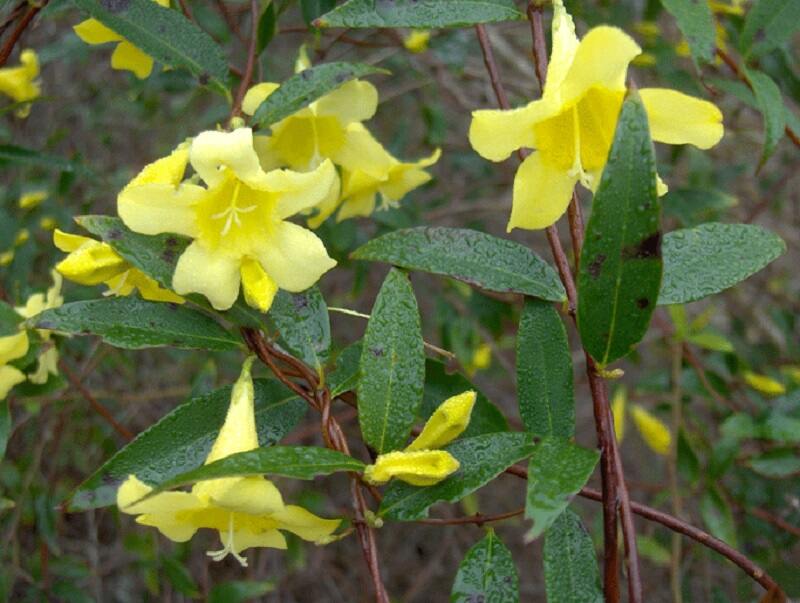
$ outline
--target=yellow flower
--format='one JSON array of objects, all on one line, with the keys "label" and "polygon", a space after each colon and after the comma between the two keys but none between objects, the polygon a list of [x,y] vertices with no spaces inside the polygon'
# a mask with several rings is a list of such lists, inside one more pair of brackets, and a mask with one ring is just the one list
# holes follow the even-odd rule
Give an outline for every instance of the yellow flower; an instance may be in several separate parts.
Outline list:
[{"label": "yellow flower", "polygon": [[27,242],[30,238],[30,233],[27,228],[23,228],[18,231],[16,237],[15,235],[14,246],[16,247],[20,246]]},{"label": "yellow flower", "polygon": [[639,405],[634,405],[631,410],[632,417],[636,426],[645,442],[653,451],[660,455],[667,455],[670,450],[672,438],[669,428],[659,419]]},{"label": "yellow flower", "polygon": [[[576,36],[573,22],[560,0],[554,0],[553,44],[543,97],[523,107],[512,110],[482,110],[474,112],[469,134],[471,144],[480,155],[492,161],[502,161],[518,148],[527,147],[536,149],[519,167],[514,182],[512,211],[508,228],[540,229],[550,226],[566,211],[576,182],[592,190],[596,189],[606,162],[624,95],[627,66],[641,50],[629,36],[617,28],[606,26],[594,27],[580,42]],[[671,144],[689,143],[701,148],[709,148],[718,142],[723,133],[720,110],[713,104],[672,90],[655,88],[639,90],[649,118],[651,135],[654,140]]]},{"label": "yellow flower", "polygon": [[[271,126],[272,135],[256,137],[256,148],[265,170],[280,166],[287,166],[295,170],[306,171],[318,167],[326,158],[339,165],[348,166],[361,159],[364,151],[360,145],[361,139],[351,133],[347,126],[370,119],[376,111],[378,100],[378,92],[372,84],[366,81],[352,80],[318,99],[306,107]],[[245,96],[242,107],[244,113],[252,116],[260,105],[280,84],[266,82],[252,87]]]},{"label": "yellow flower", "polygon": [[10,265],[13,260],[16,252],[12,249],[0,253],[0,267]]},{"label": "yellow flower", "polygon": [[44,230],[49,231],[56,229],[57,224],[56,220],[49,216],[43,216],[39,221],[39,227]]},{"label": "yellow flower", "polygon": [[[244,567],[248,561],[240,554],[244,549],[255,547],[286,548],[286,541],[280,530],[292,532],[305,540],[321,544],[328,543],[341,520],[321,518],[298,506],[285,505],[280,493],[273,483],[262,476],[222,478],[197,482],[189,492],[164,492],[141,501],[153,489],[131,474],[118,490],[117,503],[122,512],[137,515],[136,523],[157,528],[164,536],[176,542],[186,542],[201,528],[218,530],[223,547],[221,550],[207,552],[217,562],[231,553]],[[232,391],[230,406],[224,423],[204,464],[208,464],[236,453],[255,449],[259,446],[255,422],[253,382],[250,373],[252,357],[245,362],[241,374]]]},{"label": "yellow flower", "polygon": [[[62,278],[58,272],[54,270],[51,272],[54,284],[44,293],[35,293],[27,299],[25,306],[15,308],[16,312],[25,319],[33,318],[45,310],[60,307],[64,300],[61,294]],[[50,345],[39,355],[37,368],[33,373],[28,375],[28,380],[36,384],[43,384],[47,382],[49,375],[58,375],[58,351],[55,345]],[[38,333],[44,342],[50,342],[51,331],[40,329]]]},{"label": "yellow flower", "polygon": [[[20,66],[0,69],[0,93],[7,95],[18,103],[29,102],[39,97],[41,92],[39,82],[34,80],[39,74],[39,65],[37,53],[30,49],[25,49],[20,56]],[[14,111],[16,115],[21,118],[27,117],[30,111],[30,103]]]},{"label": "yellow flower", "polygon": [[49,196],[49,193],[45,190],[33,190],[19,196],[18,205],[21,209],[31,209],[37,206]]},{"label": "yellow flower", "polygon": [[12,388],[26,379],[24,373],[15,367],[8,364],[10,362],[23,357],[28,353],[29,345],[28,335],[24,330],[10,335],[0,336],[0,400],[3,400]]},{"label": "yellow flower", "polygon": [[755,373],[751,371],[745,371],[743,375],[745,382],[752,388],[757,391],[770,397],[782,395],[786,393],[786,388],[783,384],[768,376]]},{"label": "yellow flower", "polygon": [[622,441],[625,433],[625,416],[627,404],[627,390],[623,387],[618,387],[614,393],[611,404],[614,423],[615,434],[618,441]]},{"label": "yellow flower", "polygon": [[427,50],[430,39],[430,31],[426,30],[412,30],[403,40],[404,47],[410,52],[415,53],[422,53]]},{"label": "yellow flower", "polygon": [[[78,37],[87,44],[96,45],[119,41],[111,57],[111,67],[118,70],[128,70],[132,72],[140,79],[146,79],[152,71],[154,61],[151,57],[118,34],[95,19],[86,19],[73,28]],[[153,0],[163,7],[169,8],[169,0]]]},{"label": "yellow flower", "polygon": [[60,250],[70,254],[56,266],[56,270],[67,279],[83,285],[92,286],[104,283],[110,288],[104,294],[126,296],[138,290],[143,299],[162,302],[183,303],[183,298],[168,290],[161,288],[156,281],[131,265],[114,251],[108,244],[82,236],[63,232],[56,228],[53,234],[54,245]]},{"label": "yellow flower", "polygon": [[[170,155],[147,166],[118,196],[118,214],[130,229],[145,234],[176,233],[195,239],[178,260],[172,284],[178,294],[202,293],[218,311],[230,308],[236,300],[242,284],[246,302],[262,311],[268,311],[278,287],[293,292],[304,291],[337,263],[328,256],[321,240],[309,230],[287,221],[289,217],[315,206],[327,196],[336,181],[336,173],[331,161],[325,161],[313,172],[304,173],[282,170],[263,171],[253,145],[251,128],[240,128],[230,132],[207,131],[200,134],[188,146],[182,145]],[[189,162],[206,186],[180,180]]]},{"label": "yellow flower", "polygon": [[396,478],[416,486],[428,486],[437,484],[459,469],[459,462],[448,452],[439,449],[449,443],[461,434],[467,428],[476,398],[475,391],[467,391],[448,399],[441,404],[426,423],[421,433],[402,451],[395,451],[379,455],[374,463],[365,469],[364,479],[373,484],[382,484]]}]

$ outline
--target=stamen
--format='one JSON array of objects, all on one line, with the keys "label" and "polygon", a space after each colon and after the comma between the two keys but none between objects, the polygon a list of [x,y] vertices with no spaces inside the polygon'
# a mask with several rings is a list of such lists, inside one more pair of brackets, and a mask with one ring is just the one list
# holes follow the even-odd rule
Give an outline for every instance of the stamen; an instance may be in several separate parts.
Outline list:
[{"label": "stamen", "polygon": [[210,219],[218,219],[227,218],[221,231],[223,237],[229,233],[231,228],[234,223],[240,227],[242,224],[239,214],[249,213],[257,209],[257,204],[250,205],[242,208],[237,207],[237,203],[241,187],[241,182],[237,181],[231,201],[231,205],[224,210],[212,215]]},{"label": "stamen", "polygon": [[234,520],[233,513],[229,513],[229,527],[226,539],[223,540],[223,548],[217,551],[207,551],[207,555],[212,558],[212,560],[216,562],[220,561],[230,554],[240,563],[242,567],[248,567],[248,563],[246,558],[235,551],[234,538]]}]

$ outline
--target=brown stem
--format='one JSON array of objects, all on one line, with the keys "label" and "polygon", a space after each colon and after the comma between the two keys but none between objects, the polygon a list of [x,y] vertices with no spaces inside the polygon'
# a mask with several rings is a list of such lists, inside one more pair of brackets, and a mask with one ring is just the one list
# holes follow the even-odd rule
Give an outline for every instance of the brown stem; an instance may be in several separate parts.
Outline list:
[{"label": "brown stem", "polygon": [[126,440],[131,441],[134,437],[133,433],[116,421],[112,414],[99,402],[95,398],[83,384],[80,379],[76,376],[66,362],[62,359],[58,364],[60,370],[66,377],[72,386],[92,407],[97,413],[103,417],[116,432]]},{"label": "brown stem", "polygon": [[[678,443],[682,427],[682,397],[681,380],[682,358],[682,346],[680,341],[672,341],[670,344],[671,358],[672,404],[672,431],[673,435],[669,453],[668,466],[672,515],[679,518],[683,513],[678,470]],[[682,539],[678,533],[673,532],[671,541],[670,576],[673,603],[683,603],[681,577]]]},{"label": "brown stem", "polygon": [[251,35],[249,43],[247,60],[245,68],[230,114],[231,119],[237,116],[241,115],[241,106],[247,91],[252,81],[257,51],[259,11],[259,0],[251,0]]},{"label": "brown stem", "polygon": [[[739,66],[733,57],[724,50],[720,48],[716,48],[716,53],[725,64],[730,68],[734,75],[752,91],[753,89],[752,85],[744,71]],[[800,137],[790,126],[786,125],[784,131],[788,138],[798,147],[800,147]]]},{"label": "brown stem", "polygon": [[188,20],[195,21],[191,10],[186,0],[179,0],[179,4],[184,15]]},{"label": "brown stem", "polygon": [[474,524],[481,528],[486,523],[499,521],[518,516],[523,514],[525,510],[524,507],[516,510],[496,515],[483,515],[479,513],[469,516],[454,518],[434,518],[417,520],[417,523],[436,525],[451,525]]},{"label": "brown stem", "polygon": [[19,22],[4,45],[0,49],[0,66],[5,65],[15,46],[25,30],[39,11],[46,6],[49,0],[43,0],[40,4],[31,6]]}]

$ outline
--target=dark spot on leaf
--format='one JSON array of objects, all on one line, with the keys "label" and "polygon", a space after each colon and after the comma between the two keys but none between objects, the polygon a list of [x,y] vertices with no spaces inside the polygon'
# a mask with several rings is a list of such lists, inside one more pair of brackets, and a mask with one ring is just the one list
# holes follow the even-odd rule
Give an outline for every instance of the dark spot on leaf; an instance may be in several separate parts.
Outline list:
[{"label": "dark spot on leaf", "polygon": [[598,254],[589,265],[588,269],[589,275],[593,278],[598,278],[601,272],[602,266],[606,259],[606,255],[602,254]]},{"label": "dark spot on leaf", "polygon": [[107,237],[112,240],[119,240],[122,238],[123,234],[121,230],[117,228],[113,228],[115,229],[112,229],[108,232]]},{"label": "dark spot on leaf", "polygon": [[311,77],[311,72],[310,74],[309,70],[305,70],[301,72],[300,75],[302,79],[307,80]]},{"label": "dark spot on leaf", "polygon": [[206,72],[202,73],[198,76],[198,80],[201,85],[206,85],[208,84],[210,80],[210,75]]},{"label": "dark spot on leaf", "polygon": [[644,298],[639,298],[636,302],[637,307],[641,309],[644,309],[648,307],[650,303],[649,299],[642,297]]},{"label": "dark spot on leaf", "polygon": [[295,309],[299,311],[307,308],[309,304],[308,305],[308,300],[305,295],[299,294],[301,295],[294,295],[292,298],[293,304]]},{"label": "dark spot on leaf", "polygon": [[53,329],[55,328],[55,324],[51,321],[43,320],[45,321],[39,321],[37,325],[38,328],[45,329]]},{"label": "dark spot on leaf", "polygon": [[179,306],[180,305],[170,302],[168,304],[167,302],[167,307],[172,310],[177,310]]},{"label": "dark spot on leaf", "polygon": [[381,357],[385,354],[385,350],[381,347],[373,347],[369,348],[370,353],[377,357]]},{"label": "dark spot on leaf", "polygon": [[111,485],[115,486],[119,483],[118,479],[112,475],[107,473],[103,473],[100,478],[101,482],[106,485]]},{"label": "dark spot on leaf", "polygon": [[336,75],[334,79],[336,83],[341,84],[348,80],[352,75],[352,73],[348,71],[349,72],[342,72]]},{"label": "dark spot on leaf", "polygon": [[656,258],[661,256],[661,233],[657,231],[653,234],[648,236],[637,243],[637,244],[626,247],[622,250],[622,255],[623,259],[643,259]]},{"label": "dark spot on leaf", "polygon": [[130,4],[130,0],[101,0],[100,2],[101,6],[111,12],[116,13],[125,11],[129,8]]},{"label": "dark spot on leaf", "polygon": [[165,245],[168,247],[172,247],[177,246],[178,242],[176,238],[174,237],[168,237],[165,241]]},{"label": "dark spot on leaf", "polygon": [[175,259],[175,251],[171,249],[166,249],[162,252],[161,257],[165,262],[170,264],[174,263]]}]

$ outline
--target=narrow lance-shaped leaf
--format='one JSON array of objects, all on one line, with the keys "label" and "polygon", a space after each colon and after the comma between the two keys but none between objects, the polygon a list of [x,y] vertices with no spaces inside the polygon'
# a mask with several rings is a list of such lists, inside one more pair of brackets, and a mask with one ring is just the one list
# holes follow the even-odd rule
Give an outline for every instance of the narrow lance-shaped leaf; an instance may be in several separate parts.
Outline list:
[{"label": "narrow lance-shaped leaf", "polygon": [[363,341],[358,388],[358,402],[359,420],[364,441],[378,453],[392,451],[403,447],[409,435],[422,400],[425,368],[425,360],[419,313],[415,296],[408,278],[401,270],[392,269],[385,280],[376,299]]},{"label": "narrow lance-shaped leaf", "polygon": [[550,527],[566,508],[573,496],[584,486],[591,475],[599,458],[599,452],[580,447],[566,439],[560,438],[546,437],[539,442],[529,462],[525,516],[533,521],[533,525],[525,537],[528,541],[536,539]]},{"label": "narrow lance-shaped leaf", "polygon": [[558,276],[551,266],[526,247],[515,242],[472,230],[437,227],[418,227],[395,231],[372,240],[353,252],[350,256],[356,259],[385,262],[404,268],[448,276],[491,291],[520,293],[552,301],[563,301],[566,295]]},{"label": "narrow lance-shaped leaf", "polygon": [[538,436],[552,435],[566,437],[574,435],[575,416],[572,360],[564,326],[556,310],[550,303],[527,299],[520,320],[517,338],[516,356],[519,410],[526,430]]},{"label": "narrow lance-shaped leaf", "polygon": [[545,583],[548,603],[602,603],[603,599],[597,562],[593,543],[577,514],[567,508],[555,522],[545,535],[544,550],[544,565]]},{"label": "narrow lance-shaped leaf", "polygon": [[740,39],[740,49],[744,55],[759,56],[788,42],[794,33],[800,29],[800,4],[795,0],[757,0],[748,11]]},{"label": "narrow lance-shaped leaf", "polygon": [[666,234],[662,246],[664,265],[663,279],[658,301],[658,305],[684,304],[718,293],[742,281],[763,268],[785,252],[786,244],[779,236],[757,225],[706,223],[693,228],[677,230]]},{"label": "narrow lance-shaped leaf", "polygon": [[46,310],[31,320],[36,328],[52,330],[79,335],[98,335],[109,345],[129,349],[168,346],[185,349],[230,350],[239,348],[243,345],[240,339],[227,331],[218,323],[209,317],[190,308],[168,303],[151,302],[132,297],[112,298],[68,303],[58,308]]},{"label": "narrow lance-shaped leaf", "polygon": [[469,549],[459,566],[452,589],[450,599],[451,603],[474,603],[478,601],[489,603],[515,603],[519,601],[519,580],[511,552],[497,536],[493,530],[489,529],[485,537]]},{"label": "narrow lance-shaped leaf", "polygon": [[180,474],[167,480],[160,482],[148,496],[167,490],[204,480],[231,477],[262,475],[282,476],[297,479],[310,480],[317,476],[343,471],[361,472],[364,468],[364,463],[338,451],[317,447],[289,446],[270,446],[233,454],[214,462]]},{"label": "narrow lance-shaped leaf", "polygon": [[8,144],[0,145],[0,165],[4,166],[7,164],[18,164],[57,169],[63,171],[73,171],[78,167],[77,164],[62,157],[41,152],[36,150]]},{"label": "narrow lance-shaped leaf", "polygon": [[675,17],[678,27],[689,45],[693,60],[697,63],[711,61],[714,57],[716,43],[715,39],[716,29],[711,9],[708,2],[691,0],[661,0],[665,8]]},{"label": "narrow lance-shaped leaf", "polygon": [[455,503],[488,483],[510,466],[528,457],[535,450],[529,433],[491,433],[455,441],[444,449],[449,452],[460,462],[460,469],[446,479],[432,486],[418,487],[399,481],[392,482],[387,489],[379,510],[379,515],[388,519],[399,521],[414,521],[427,517],[429,507],[438,502]]},{"label": "narrow lance-shaped leaf", "polygon": [[326,303],[318,287],[315,286],[301,293],[292,293],[281,290],[275,297],[267,317],[280,334],[281,341],[289,350],[306,363],[320,372],[327,361],[331,341],[329,316]]},{"label": "narrow lance-shaped leaf", "polygon": [[277,122],[299,110],[351,80],[368,75],[388,72],[382,69],[368,65],[342,62],[332,62],[318,65],[302,71],[292,76],[285,81],[260,104],[253,116],[253,123],[265,127]]},{"label": "narrow lance-shaped leaf", "polygon": [[179,11],[166,8],[151,0],[130,0],[112,2],[95,0],[72,0],[78,7],[155,59],[169,66],[186,68],[196,76],[202,85],[212,81],[220,91],[227,92],[228,68],[224,52],[209,35],[189,20]]},{"label": "narrow lance-shaped leaf", "polygon": [[656,193],[656,175],[654,150],[650,137],[646,113],[638,93],[632,91],[623,103],[609,157],[593,202],[592,214],[587,226],[584,246],[581,255],[578,282],[578,325],[584,347],[600,365],[605,365],[629,353],[645,334],[656,305],[662,274],[660,216],[660,207]]},{"label": "narrow lance-shaped leaf", "polygon": [[[202,465],[224,421],[230,401],[231,387],[227,386],[205,395],[193,398],[177,407],[119,451],[74,491],[68,500],[69,511],[80,511],[114,504],[117,488],[129,475],[134,474],[148,484],[155,485]],[[306,414],[307,407],[304,401],[273,380],[254,379],[256,422],[260,446],[273,445],[294,428]]]},{"label": "narrow lance-shaped leaf", "polygon": [[764,126],[764,141],[762,155],[758,166],[759,170],[773,153],[784,134],[786,123],[786,112],[780,88],[770,76],[758,70],[745,68],[745,72],[753,90],[757,106],[763,118]]},{"label": "narrow lance-shaped leaf", "polygon": [[400,27],[431,28],[466,27],[476,24],[524,19],[524,14],[518,10],[512,0],[350,0],[316,20],[315,25],[319,27],[377,28]]}]

